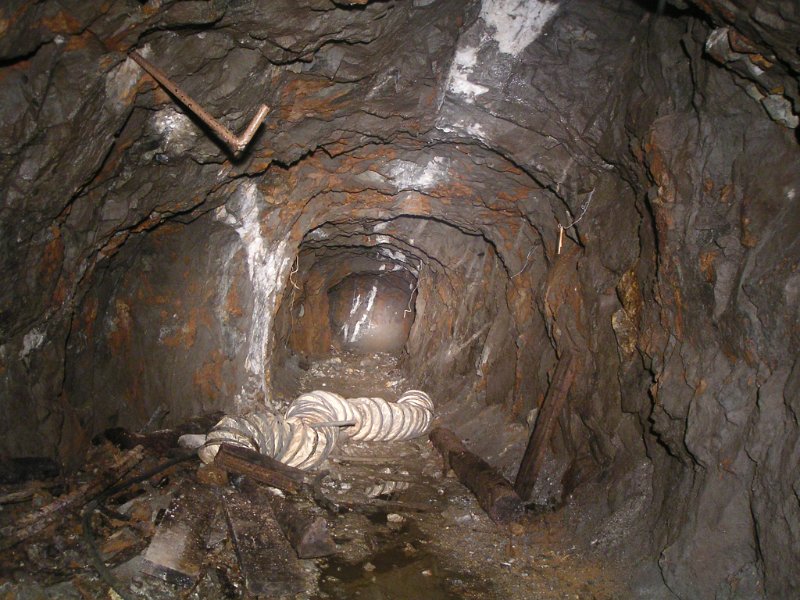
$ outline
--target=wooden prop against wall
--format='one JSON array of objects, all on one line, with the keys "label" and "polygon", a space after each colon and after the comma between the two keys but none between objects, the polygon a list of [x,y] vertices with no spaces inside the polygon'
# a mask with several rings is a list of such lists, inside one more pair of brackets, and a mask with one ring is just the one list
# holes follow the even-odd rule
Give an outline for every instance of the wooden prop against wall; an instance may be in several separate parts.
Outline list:
[{"label": "wooden prop against wall", "polygon": [[562,355],[557,366],[553,379],[540,409],[539,414],[521,463],[515,482],[515,490],[524,502],[529,502],[537,479],[540,473],[544,457],[544,451],[551,438],[556,421],[564,406],[567,395],[576,375],[577,367],[577,362],[571,352],[567,350]]},{"label": "wooden prop against wall", "polygon": [[510,483],[502,475],[499,471],[490,465],[483,459],[468,450],[461,441],[451,430],[441,427],[436,427],[430,432],[429,439],[442,455],[445,475],[451,468],[463,484],[474,494],[480,505],[494,522],[501,524],[510,524],[518,521],[523,516],[524,508],[521,500]]}]

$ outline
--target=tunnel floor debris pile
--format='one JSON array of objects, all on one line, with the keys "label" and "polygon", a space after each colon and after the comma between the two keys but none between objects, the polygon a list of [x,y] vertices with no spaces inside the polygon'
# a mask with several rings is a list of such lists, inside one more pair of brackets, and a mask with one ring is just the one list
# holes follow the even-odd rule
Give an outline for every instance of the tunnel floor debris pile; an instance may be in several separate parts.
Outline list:
[{"label": "tunnel floor debris pile", "polygon": [[[99,510],[90,515],[95,546],[114,577],[130,597],[165,598],[434,598],[611,598],[625,596],[617,568],[599,555],[588,555],[569,546],[569,526],[558,513],[528,513],[520,522],[504,528],[495,524],[482,511],[473,495],[451,474],[443,476],[441,456],[424,437],[416,440],[378,444],[351,442],[337,449],[316,475],[316,505],[309,493],[286,494],[286,501],[326,520],[336,548],[331,556],[302,560],[261,536],[270,528],[266,512],[272,488],[199,464],[196,459],[185,461],[110,496]],[[88,558],[90,551],[79,517],[83,505],[76,505],[43,531],[4,552],[0,564],[0,591],[8,598],[108,598],[110,584],[98,577]],[[33,511],[45,510],[134,453],[142,454],[142,448],[124,451],[105,440],[88,453],[84,471],[70,479],[55,478],[5,485],[0,488],[0,527],[11,527]],[[349,381],[353,393],[374,393],[381,381],[387,397],[407,384],[393,357],[344,354],[305,366],[300,386],[339,389]],[[128,478],[167,460],[150,449]]]},{"label": "tunnel floor debris pile", "polygon": [[378,396],[394,402],[400,394],[411,385],[400,366],[400,356],[387,353],[365,354],[350,352],[336,352],[329,357],[303,365],[306,369],[301,368],[298,383],[299,389],[325,389],[334,391],[346,397],[367,397]]},{"label": "tunnel floor debris pile", "polygon": [[[112,0],[4,0],[0,5],[0,486],[0,595],[66,597],[110,596],[93,574],[82,539],[84,513],[108,562],[139,596],[240,597],[263,563],[247,542],[265,534],[283,561],[269,567],[290,592],[351,596],[418,580],[417,597],[430,597],[433,579],[443,594],[519,597],[606,594],[601,572],[617,560],[632,591],[614,597],[692,600],[800,598],[800,3],[796,0],[268,0]],[[361,450],[370,458],[394,456],[393,464],[329,460],[315,491],[344,509],[331,513],[314,502],[315,481],[298,483],[264,457],[226,443],[210,468],[198,469],[195,457],[98,501],[103,489],[175,456],[174,436],[154,432],[209,414],[285,413],[297,395],[317,390],[392,400],[414,388],[429,395],[435,406],[434,454],[427,441]],[[338,558],[291,559],[276,507],[284,501],[262,489],[271,467],[289,499],[331,526]],[[169,534],[198,550],[180,592],[138,575],[137,559],[158,565],[170,555]],[[512,481],[508,512],[531,518],[516,537],[483,520],[483,511],[499,520],[493,491]],[[3,470],[30,460],[25,481],[4,482]],[[458,480],[437,477],[439,451],[452,461]],[[410,487],[369,495],[391,475]],[[91,440],[110,429],[122,452]],[[452,507],[471,511],[477,522],[449,517]],[[185,433],[206,435],[220,418]]]}]

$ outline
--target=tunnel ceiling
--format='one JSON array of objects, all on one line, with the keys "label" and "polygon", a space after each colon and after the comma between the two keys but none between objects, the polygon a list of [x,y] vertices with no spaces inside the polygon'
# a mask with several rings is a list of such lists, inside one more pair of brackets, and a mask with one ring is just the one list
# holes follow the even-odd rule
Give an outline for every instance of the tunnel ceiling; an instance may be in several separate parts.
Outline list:
[{"label": "tunnel ceiling", "polygon": [[[398,267],[413,288],[414,320],[400,354],[410,378],[430,392],[443,414],[485,422],[493,414],[522,440],[550,385],[556,363],[569,352],[578,357],[579,372],[550,448],[539,505],[589,506],[575,531],[623,556],[649,559],[660,585],[680,598],[796,597],[800,581],[786,566],[800,561],[800,390],[798,148],[800,7],[793,1],[394,0],[148,1],[10,0],[0,6],[0,274],[0,390],[5,418],[0,423],[0,455],[53,455],[75,468],[92,436],[106,426],[140,427],[165,407],[174,421],[214,409],[236,412],[283,401],[288,379],[332,339],[323,295],[350,276]],[[239,133],[263,101],[271,110],[246,151],[238,158],[126,56],[134,49],[163,70],[224,125]],[[511,473],[522,449],[509,445],[500,459]],[[474,441],[498,450],[502,437],[484,435]]]}]

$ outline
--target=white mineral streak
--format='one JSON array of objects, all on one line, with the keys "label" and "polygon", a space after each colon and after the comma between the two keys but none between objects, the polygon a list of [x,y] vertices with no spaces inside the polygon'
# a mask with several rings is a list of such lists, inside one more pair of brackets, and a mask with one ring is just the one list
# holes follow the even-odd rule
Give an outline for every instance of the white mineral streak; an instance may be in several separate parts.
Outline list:
[{"label": "white mineral streak", "polygon": [[196,130],[190,118],[171,107],[167,107],[154,113],[152,120],[152,127],[159,135],[162,140],[161,146],[165,149],[175,153],[186,151],[194,142],[196,138]]},{"label": "white mineral streak", "polygon": [[467,132],[471,135],[481,140],[485,140],[486,136],[485,132],[481,124],[477,123],[473,124],[469,124],[467,128]]},{"label": "white mineral streak", "polygon": [[316,240],[323,240],[328,238],[329,236],[323,229],[317,228],[308,233],[307,236],[309,239]]},{"label": "white mineral streak", "polygon": [[389,176],[399,190],[406,189],[424,190],[434,187],[440,182],[449,178],[448,170],[450,161],[443,157],[433,157],[424,167],[412,161],[399,160],[391,161],[389,169]]},{"label": "white mineral streak", "polygon": [[463,97],[467,102],[472,103],[476,96],[489,92],[489,88],[484,86],[473,83],[469,78],[477,62],[477,53],[478,49],[473,47],[465,47],[457,49],[450,69],[448,81],[448,91]]},{"label": "white mineral streak", "polygon": [[[357,340],[360,339],[359,333],[366,321],[370,318],[373,305],[377,292],[377,286],[374,284],[368,296],[366,305],[359,320],[355,324],[350,340],[351,344]],[[355,310],[350,313],[352,315]],[[360,294],[359,299],[360,301]]]},{"label": "white mineral streak", "polygon": [[[395,404],[380,398],[360,398],[346,399],[335,393],[324,391],[313,391],[300,396],[292,402],[284,416],[268,412],[250,413],[239,417],[225,416],[209,434],[197,455],[206,463],[212,462],[221,443],[228,443],[253,449],[291,466],[303,469],[312,468],[325,460],[343,435],[357,441],[395,441],[412,439],[426,434],[433,420],[433,403],[427,394],[418,390],[409,390],[402,395]],[[194,443],[198,440],[185,440]]]},{"label": "white mineral streak", "polygon": [[26,333],[23,339],[23,346],[19,354],[20,359],[25,359],[32,351],[41,347],[45,340],[45,336],[43,332],[35,328]]},{"label": "white mineral streak", "polygon": [[[349,314],[351,317],[355,314],[359,307],[361,303],[362,298],[360,292],[355,298]],[[346,322],[343,326],[342,330],[344,339],[347,340],[349,335],[349,322]]]},{"label": "white mineral streak", "polygon": [[[132,103],[136,96],[132,91],[136,88],[136,82],[142,76],[144,72],[141,67],[131,59],[127,58],[109,72],[105,81],[105,89],[106,101],[110,103],[116,111],[120,111]],[[140,52],[143,56],[150,56],[149,47],[145,46]]]},{"label": "white mineral streak", "polygon": [[539,0],[483,0],[480,16],[493,31],[490,32],[493,40],[497,42],[501,52],[515,56],[519,55],[522,51],[541,35],[544,28],[559,8],[557,3]]},{"label": "white mineral streak", "polygon": [[492,42],[496,42],[500,52],[516,57],[528,46],[541,35],[544,28],[559,8],[559,4],[540,0],[483,0],[480,16],[486,29],[480,32],[479,41],[475,41],[475,36],[466,36],[472,41],[462,43],[456,50],[448,76],[447,92],[460,97],[468,103],[473,103],[477,97],[489,91],[489,87],[475,83],[475,69],[479,62],[478,55],[482,48]]},{"label": "white mineral streak", "polygon": [[287,251],[287,244],[285,239],[268,245],[261,232],[261,214],[260,207],[264,202],[254,182],[248,182],[241,185],[229,205],[220,207],[215,214],[216,219],[234,228],[241,240],[246,252],[249,276],[253,289],[253,311],[248,338],[248,352],[245,362],[245,367],[249,374],[251,390],[242,390],[235,400],[241,405],[246,403],[253,391],[264,391],[266,370],[266,348],[270,333],[275,302],[282,288],[292,261]]},{"label": "white mineral streak", "polygon": [[[380,248],[381,255],[395,261],[404,263],[408,262],[407,256],[401,251],[397,250],[393,250],[389,247]],[[387,240],[389,241],[383,242],[379,241],[378,243],[391,243],[391,240]]]},{"label": "white mineral streak", "polygon": [[351,308],[349,315],[352,316],[355,314],[359,307],[361,302],[361,294],[359,293],[355,299],[352,307]]}]

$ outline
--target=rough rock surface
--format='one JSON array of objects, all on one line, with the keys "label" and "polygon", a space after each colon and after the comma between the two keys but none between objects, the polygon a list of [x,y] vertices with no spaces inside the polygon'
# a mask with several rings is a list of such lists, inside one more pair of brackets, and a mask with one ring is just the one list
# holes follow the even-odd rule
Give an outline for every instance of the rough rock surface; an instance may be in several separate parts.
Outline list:
[{"label": "rough rock surface", "polygon": [[[283,399],[275,382],[308,352],[331,344],[328,309],[320,298],[347,275],[395,268],[414,285],[415,317],[402,360],[410,381],[427,388],[464,429],[471,416],[452,407],[498,407],[507,420],[522,424],[543,398],[558,355],[567,347],[580,357],[580,368],[548,457],[548,482],[536,495],[542,504],[565,504],[579,516],[576,535],[622,555],[656,562],[666,590],[681,598],[794,597],[800,588],[800,460],[800,153],[797,135],[800,10],[791,0],[671,0],[660,15],[643,2],[425,0],[353,3],[318,0],[251,2],[13,0],[0,6],[0,350],[1,452],[13,455],[49,455],[70,463],[99,429],[114,425],[142,427],[161,404],[174,420],[211,408],[235,411]],[[136,47],[227,126],[239,132],[262,101],[272,109],[243,158],[233,159],[210,133],[125,56]]]}]

